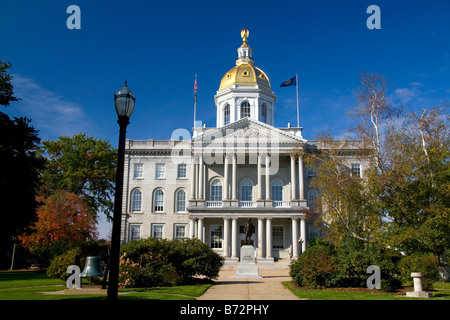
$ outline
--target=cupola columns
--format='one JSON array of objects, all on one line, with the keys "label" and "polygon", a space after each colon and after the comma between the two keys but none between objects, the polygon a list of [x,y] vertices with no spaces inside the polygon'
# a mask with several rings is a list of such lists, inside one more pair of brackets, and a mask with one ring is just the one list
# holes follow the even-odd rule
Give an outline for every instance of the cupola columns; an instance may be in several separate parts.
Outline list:
[{"label": "cupola columns", "polygon": [[254,61],[252,55],[252,49],[247,43],[247,39],[249,35],[249,30],[243,29],[242,29],[241,33],[241,37],[243,40],[243,44],[237,49],[238,53],[238,58],[236,61],[236,65],[247,64],[254,65]]}]

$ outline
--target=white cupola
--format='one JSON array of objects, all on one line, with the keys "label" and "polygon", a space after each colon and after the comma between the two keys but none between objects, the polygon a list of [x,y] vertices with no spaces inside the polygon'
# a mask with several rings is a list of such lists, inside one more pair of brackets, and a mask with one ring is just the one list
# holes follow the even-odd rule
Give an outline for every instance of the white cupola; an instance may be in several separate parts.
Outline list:
[{"label": "white cupola", "polygon": [[216,126],[219,128],[246,117],[274,126],[274,109],[276,96],[272,90],[268,76],[260,69],[254,66],[254,60],[252,56],[252,48],[246,43],[250,32],[244,29],[240,33],[243,40],[242,46],[237,49],[238,53],[238,58],[236,61],[236,66],[229,70],[224,76],[221,81],[219,89],[214,97],[217,111]]}]

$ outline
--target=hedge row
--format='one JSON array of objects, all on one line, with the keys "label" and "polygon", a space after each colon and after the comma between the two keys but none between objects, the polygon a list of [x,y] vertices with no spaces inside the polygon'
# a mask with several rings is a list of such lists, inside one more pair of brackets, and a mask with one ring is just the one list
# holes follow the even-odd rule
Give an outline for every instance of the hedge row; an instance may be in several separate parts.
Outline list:
[{"label": "hedge row", "polygon": [[297,260],[290,265],[290,274],[295,284],[302,286],[313,288],[340,287],[367,287],[367,279],[371,274],[367,274],[367,269],[371,264],[379,267],[381,271],[381,289],[389,291],[411,284],[410,272],[423,272],[423,284],[425,289],[431,289],[432,283],[438,279],[438,269],[437,262],[433,255],[425,254],[417,254],[403,257],[398,251],[387,249],[382,250],[369,247],[355,240],[349,240],[338,248],[322,240],[311,245]]}]

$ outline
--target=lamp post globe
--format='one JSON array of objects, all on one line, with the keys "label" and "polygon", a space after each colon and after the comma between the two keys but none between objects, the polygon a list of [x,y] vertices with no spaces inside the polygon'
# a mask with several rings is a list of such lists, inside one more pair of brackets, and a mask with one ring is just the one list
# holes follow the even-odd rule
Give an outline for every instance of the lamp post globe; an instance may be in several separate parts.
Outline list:
[{"label": "lamp post globe", "polygon": [[129,123],[129,119],[133,111],[135,103],[135,96],[128,87],[126,80],[124,86],[119,91],[114,94],[115,107],[118,117],[118,122],[120,129],[118,154],[116,176],[115,194],[113,220],[110,257],[109,276],[107,295],[107,300],[117,300],[118,292],[119,263],[120,257],[120,247],[122,204],[124,169],[125,150],[126,128]]},{"label": "lamp post globe", "polygon": [[129,119],[134,109],[135,101],[135,95],[132,93],[127,84],[126,80],[124,85],[120,90],[116,92],[114,96],[115,104],[115,108],[118,116],[120,117],[125,116]]}]

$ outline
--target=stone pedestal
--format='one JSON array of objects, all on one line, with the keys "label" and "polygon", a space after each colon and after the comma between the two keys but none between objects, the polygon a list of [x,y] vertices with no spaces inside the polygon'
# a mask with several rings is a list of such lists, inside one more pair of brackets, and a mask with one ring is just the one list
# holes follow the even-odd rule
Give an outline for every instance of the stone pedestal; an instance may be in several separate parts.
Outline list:
[{"label": "stone pedestal", "polygon": [[411,297],[426,298],[430,298],[432,297],[432,293],[422,291],[422,283],[421,279],[422,277],[422,273],[411,273],[411,277],[413,277],[414,287],[414,291],[412,292],[408,292],[407,291],[406,296]]},{"label": "stone pedestal", "polygon": [[237,267],[236,274],[233,278],[263,278],[259,274],[258,268],[255,262],[255,248],[250,245],[245,245],[241,247],[240,262]]}]

